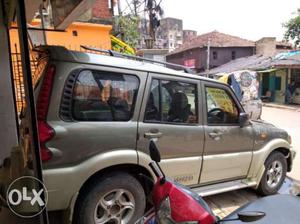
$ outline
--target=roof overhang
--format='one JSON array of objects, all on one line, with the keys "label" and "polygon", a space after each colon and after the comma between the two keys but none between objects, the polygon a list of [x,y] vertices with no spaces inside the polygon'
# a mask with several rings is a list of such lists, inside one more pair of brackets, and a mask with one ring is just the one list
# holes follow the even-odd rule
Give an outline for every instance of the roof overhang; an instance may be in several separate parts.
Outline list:
[{"label": "roof overhang", "polygon": [[[25,0],[26,9],[26,17],[27,23],[30,23],[38,11],[41,4],[44,4],[44,6],[51,4],[52,11],[54,23],[54,28],[60,30],[64,30],[81,15],[89,9],[96,0],[45,0],[47,1],[41,0]],[[16,12],[17,0],[4,0],[6,20],[6,24],[11,24],[15,19]]]}]

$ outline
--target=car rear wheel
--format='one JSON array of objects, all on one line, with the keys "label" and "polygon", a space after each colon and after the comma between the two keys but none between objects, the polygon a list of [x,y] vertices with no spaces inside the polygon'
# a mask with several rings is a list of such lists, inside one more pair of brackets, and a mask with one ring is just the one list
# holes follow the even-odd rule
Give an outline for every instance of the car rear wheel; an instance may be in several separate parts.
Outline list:
[{"label": "car rear wheel", "polygon": [[271,195],[277,193],[277,192],[280,188],[281,187],[286,176],[287,168],[287,163],[286,159],[282,153],[278,152],[273,152],[267,159],[265,163],[265,170],[263,176],[259,185],[258,190],[262,195]]},{"label": "car rear wheel", "polygon": [[81,193],[74,216],[74,223],[83,224],[90,224],[95,223],[100,224],[104,223],[111,224],[120,224],[133,223],[144,214],[146,201],[144,191],[138,180],[127,173],[121,172],[123,173],[114,173],[98,180],[96,180],[89,184],[88,188]]}]

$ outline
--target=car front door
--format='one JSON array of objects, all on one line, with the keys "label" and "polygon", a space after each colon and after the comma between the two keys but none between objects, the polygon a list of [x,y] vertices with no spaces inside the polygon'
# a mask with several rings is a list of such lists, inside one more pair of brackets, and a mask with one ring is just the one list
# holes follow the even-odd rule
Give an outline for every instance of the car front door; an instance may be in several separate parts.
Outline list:
[{"label": "car front door", "polygon": [[204,132],[202,124],[202,116],[199,116],[200,105],[199,100],[201,100],[198,90],[200,86],[199,80],[158,74],[149,74],[142,107],[138,125],[138,141],[137,146],[138,152],[143,152],[149,154],[148,149],[150,139],[158,139],[157,143],[162,159],[161,165],[166,175],[185,185],[191,185],[198,184],[199,180],[200,171],[202,163],[202,157],[204,142]]},{"label": "car front door", "polygon": [[203,157],[203,164],[200,182],[202,184],[206,184],[236,179],[240,179],[247,176],[252,157],[253,143],[253,132],[251,124],[241,127],[239,124],[239,114],[244,111],[234,95],[231,89],[226,85],[209,82],[203,82],[202,91],[204,105],[203,106],[205,137],[205,143]]}]

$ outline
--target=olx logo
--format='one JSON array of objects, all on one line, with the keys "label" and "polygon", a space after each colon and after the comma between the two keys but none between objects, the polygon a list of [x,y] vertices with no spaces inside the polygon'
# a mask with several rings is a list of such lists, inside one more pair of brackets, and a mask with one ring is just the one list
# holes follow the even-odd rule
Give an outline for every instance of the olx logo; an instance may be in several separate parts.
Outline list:
[{"label": "olx logo", "polygon": [[[7,191],[7,202],[10,209],[13,212],[17,215],[24,218],[31,218],[40,214],[46,207],[48,197],[46,188],[42,182],[34,177],[28,176],[24,176],[17,179],[12,182],[9,187]],[[44,195],[44,197],[41,196]]]}]

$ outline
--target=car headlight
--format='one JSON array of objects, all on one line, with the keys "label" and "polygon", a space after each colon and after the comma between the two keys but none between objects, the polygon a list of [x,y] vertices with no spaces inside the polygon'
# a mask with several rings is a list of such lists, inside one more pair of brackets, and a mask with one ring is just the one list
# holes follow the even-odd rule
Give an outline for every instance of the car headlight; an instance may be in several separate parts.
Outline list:
[{"label": "car headlight", "polygon": [[[176,222],[172,219],[171,212],[171,208],[170,201],[169,197],[166,197],[161,203],[159,209],[157,213],[157,220],[159,224],[175,224]],[[185,222],[181,222],[177,224],[198,224],[198,221],[189,221]]]}]

